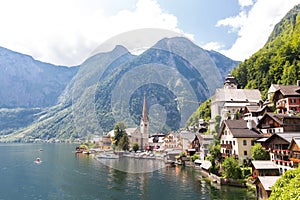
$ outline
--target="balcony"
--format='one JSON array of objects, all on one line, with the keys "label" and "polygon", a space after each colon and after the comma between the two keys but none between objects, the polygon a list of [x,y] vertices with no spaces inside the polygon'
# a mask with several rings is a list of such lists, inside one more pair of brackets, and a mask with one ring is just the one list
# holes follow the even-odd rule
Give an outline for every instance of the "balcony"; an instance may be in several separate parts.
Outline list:
[{"label": "balcony", "polygon": [[282,109],[286,107],[286,101],[284,100],[279,100],[276,104],[276,108],[278,109]]},{"label": "balcony", "polygon": [[230,149],[232,149],[232,144],[221,144],[221,148]]},{"label": "balcony", "polygon": [[288,156],[290,152],[289,150],[274,149],[273,149],[272,152],[273,153],[279,155],[283,155]]},{"label": "balcony", "polygon": [[222,153],[222,156],[223,158],[232,156],[236,159],[238,159],[238,155],[233,154],[229,153]]},{"label": "balcony", "polygon": [[278,160],[273,161],[278,165],[292,167],[293,166],[293,162],[292,161]]}]

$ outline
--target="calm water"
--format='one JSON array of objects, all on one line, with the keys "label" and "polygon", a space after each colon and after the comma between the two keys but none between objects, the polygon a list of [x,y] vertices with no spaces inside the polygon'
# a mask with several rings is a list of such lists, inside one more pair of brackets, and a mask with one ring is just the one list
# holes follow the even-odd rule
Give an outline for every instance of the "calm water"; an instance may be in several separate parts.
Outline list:
[{"label": "calm water", "polygon": [[[0,145],[0,199],[10,199],[14,200],[23,199],[78,199],[82,200],[89,199],[151,199],[155,200],[164,199],[254,199],[253,194],[243,189],[228,187],[223,187],[213,186],[209,183],[197,179],[198,171],[190,169],[174,168],[164,168],[148,173],[127,173],[113,169],[90,157],[85,155],[76,156],[73,152],[75,146],[67,144],[43,144],[39,145],[25,144],[15,144],[11,145]],[[34,161],[36,157],[40,157],[43,162],[37,165]],[[38,150],[43,148],[43,152]]]}]

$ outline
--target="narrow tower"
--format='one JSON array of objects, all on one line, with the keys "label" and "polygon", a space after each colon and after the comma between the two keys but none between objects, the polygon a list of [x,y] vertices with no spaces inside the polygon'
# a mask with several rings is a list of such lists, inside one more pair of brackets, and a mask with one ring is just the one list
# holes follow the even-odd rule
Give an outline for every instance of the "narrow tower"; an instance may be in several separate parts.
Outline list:
[{"label": "narrow tower", "polygon": [[149,123],[147,111],[146,96],[144,96],[143,107],[142,116],[140,125],[141,139],[141,149],[145,149],[148,145],[148,141],[149,135],[148,131],[149,127]]}]

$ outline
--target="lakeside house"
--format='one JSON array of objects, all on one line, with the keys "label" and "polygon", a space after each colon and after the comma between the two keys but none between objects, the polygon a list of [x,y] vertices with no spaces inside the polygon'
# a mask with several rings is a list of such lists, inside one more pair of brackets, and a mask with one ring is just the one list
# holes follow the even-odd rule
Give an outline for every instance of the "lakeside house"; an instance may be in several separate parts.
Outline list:
[{"label": "lakeside house", "polygon": [[262,143],[263,146],[269,151],[270,155],[270,160],[276,164],[279,168],[281,173],[285,172],[285,171],[290,169],[293,167],[293,163],[290,159],[290,154],[289,147],[294,137],[298,137],[300,136],[300,132],[296,132],[288,133],[284,132],[286,133],[275,133]]},{"label": "lakeside house", "polygon": [[280,177],[281,176],[258,176],[254,183],[256,186],[256,197],[260,200],[267,200],[269,197],[272,191],[272,187],[275,183]]},{"label": "lakeside house", "polygon": [[255,129],[255,121],[235,120],[227,120],[223,121],[219,132],[217,138],[220,139],[222,157],[230,156],[234,156],[238,160],[240,164],[245,163],[252,158],[251,153],[251,149],[256,139],[264,137],[260,132]]},{"label": "lakeside house", "polygon": [[263,133],[268,133],[272,134],[275,133],[294,132],[300,131],[300,118],[299,116],[283,114],[278,114],[270,113],[268,112],[263,116],[257,125],[257,128]]},{"label": "lakeside house", "polygon": [[299,167],[300,159],[300,137],[294,137],[291,142],[291,145],[290,143],[288,150],[289,148],[290,155],[289,153],[289,158],[293,163],[293,168],[295,168]]},{"label": "lakeside house", "polygon": [[280,172],[279,171],[279,167],[273,162],[269,160],[254,160],[251,162],[252,172],[252,177],[257,178],[259,176],[279,176]]}]

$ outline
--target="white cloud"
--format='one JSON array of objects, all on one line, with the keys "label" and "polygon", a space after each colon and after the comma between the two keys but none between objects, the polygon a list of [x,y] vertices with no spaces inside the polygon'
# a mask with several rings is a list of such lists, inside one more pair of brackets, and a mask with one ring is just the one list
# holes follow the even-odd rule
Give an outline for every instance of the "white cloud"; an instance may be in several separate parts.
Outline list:
[{"label": "white cloud", "polygon": [[300,0],[292,0],[288,1],[284,0],[257,0],[248,12],[242,7],[241,12],[237,16],[224,19],[220,20],[217,24],[217,26],[229,26],[239,34],[237,39],[230,49],[219,51],[229,57],[233,59],[242,61],[250,57],[254,53],[263,47],[274,27],[286,14],[289,10],[293,8],[295,5],[300,3]]},{"label": "white cloud", "polygon": [[163,11],[155,0],[138,0],[134,8],[126,9],[118,11],[115,15],[108,14],[100,0],[78,1],[80,0],[51,0],[47,1],[31,0],[24,1],[20,0],[0,1],[0,22],[1,26],[0,37],[0,45],[10,49],[31,55],[37,59],[57,64],[72,65],[79,64],[84,61],[99,44],[117,34],[139,28],[161,28],[179,32],[184,32],[179,30],[177,18],[173,15]]},{"label": "white cloud", "polygon": [[224,45],[220,43],[216,42],[211,42],[207,43],[203,45],[201,45],[202,48],[208,50],[220,51],[223,47],[224,49]]},{"label": "white cloud", "polygon": [[239,5],[242,7],[250,6],[253,5],[253,0],[239,0]]}]

